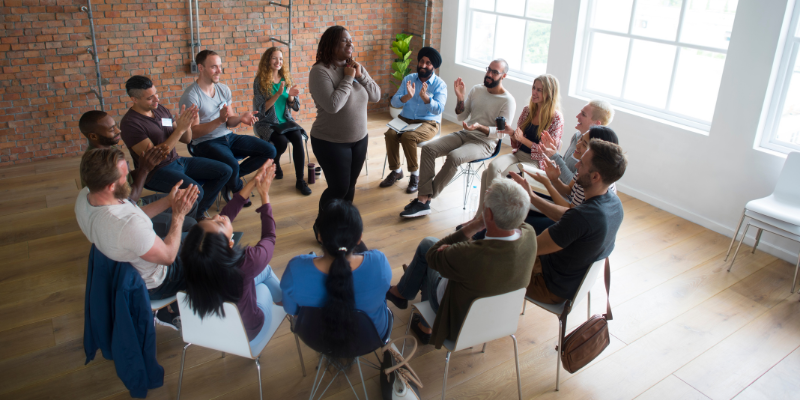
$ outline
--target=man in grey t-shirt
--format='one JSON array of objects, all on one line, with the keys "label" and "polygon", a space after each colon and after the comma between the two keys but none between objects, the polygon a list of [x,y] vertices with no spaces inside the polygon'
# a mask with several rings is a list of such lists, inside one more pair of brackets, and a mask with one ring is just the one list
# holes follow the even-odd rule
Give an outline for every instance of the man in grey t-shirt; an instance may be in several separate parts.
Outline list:
[{"label": "man in grey t-shirt", "polygon": [[[272,144],[253,136],[234,134],[230,129],[242,124],[250,126],[257,120],[251,110],[239,116],[234,113],[232,106],[232,93],[227,86],[218,81],[223,68],[220,55],[207,49],[198,53],[195,60],[198,66],[198,79],[183,92],[179,105],[189,107],[193,105],[198,107],[199,121],[195,121],[191,129],[192,137],[190,148],[194,156],[204,157],[222,162],[231,167],[232,173],[226,187],[222,192],[224,198],[229,201],[232,193],[240,191],[243,185],[239,177],[255,171],[269,159],[274,159],[277,151]],[[245,206],[250,206],[249,199]],[[244,160],[239,164],[240,159]]]}]

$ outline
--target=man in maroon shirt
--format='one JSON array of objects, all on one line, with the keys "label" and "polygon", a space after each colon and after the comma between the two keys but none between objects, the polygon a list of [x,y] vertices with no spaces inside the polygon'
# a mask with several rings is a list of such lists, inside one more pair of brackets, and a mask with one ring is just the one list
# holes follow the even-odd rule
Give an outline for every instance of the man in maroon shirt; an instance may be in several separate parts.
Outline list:
[{"label": "man in maroon shirt", "polygon": [[[126,89],[133,102],[132,106],[121,120],[120,125],[122,139],[128,148],[135,165],[138,169],[139,155],[151,146],[160,147],[167,157],[149,173],[144,188],[167,194],[178,181],[183,180],[183,187],[192,184],[200,188],[199,202],[197,213],[201,219],[231,175],[231,168],[221,162],[200,157],[179,157],[174,147],[178,141],[188,144],[192,138],[191,126],[197,115],[196,106],[181,111],[181,117],[174,120],[171,113],[164,106],[160,104],[157,89],[149,78],[142,76],[132,76],[126,83]],[[186,115],[192,115],[187,120]]]}]

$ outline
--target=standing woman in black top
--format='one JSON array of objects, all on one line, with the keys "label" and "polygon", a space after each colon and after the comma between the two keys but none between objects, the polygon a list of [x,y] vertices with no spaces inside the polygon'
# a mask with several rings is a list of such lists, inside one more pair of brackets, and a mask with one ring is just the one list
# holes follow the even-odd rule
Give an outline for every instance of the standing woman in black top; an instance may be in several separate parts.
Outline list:
[{"label": "standing woman in black top", "polygon": [[262,56],[253,85],[253,109],[257,112],[258,120],[254,125],[254,130],[257,137],[274,144],[277,152],[274,160],[276,167],[276,179],[283,179],[283,172],[280,165],[280,157],[286,150],[290,141],[293,147],[293,158],[296,175],[296,187],[303,195],[311,195],[311,190],[303,178],[305,163],[305,155],[303,149],[303,140],[306,136],[305,131],[292,118],[291,111],[299,111],[298,87],[293,85],[289,67],[284,68],[282,53],[277,47],[270,47]]},{"label": "standing woman in black top", "polygon": [[353,202],[356,183],[366,158],[368,138],[367,125],[367,103],[380,101],[380,88],[363,67],[353,59],[354,45],[349,33],[343,26],[332,26],[325,31],[320,40],[315,63],[309,74],[309,89],[317,110],[317,115],[310,132],[312,148],[319,164],[323,170],[328,187],[321,195],[319,206],[320,211],[333,199],[343,199]]}]

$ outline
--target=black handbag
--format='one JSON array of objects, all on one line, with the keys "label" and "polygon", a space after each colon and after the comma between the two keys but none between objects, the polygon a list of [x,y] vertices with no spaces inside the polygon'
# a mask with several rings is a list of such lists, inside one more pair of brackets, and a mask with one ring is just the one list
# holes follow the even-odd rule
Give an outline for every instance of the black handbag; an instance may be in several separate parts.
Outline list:
[{"label": "black handbag", "polygon": [[271,125],[272,134],[284,135],[283,134],[294,131],[303,130],[303,128],[294,121],[285,121],[287,122],[277,125]]}]

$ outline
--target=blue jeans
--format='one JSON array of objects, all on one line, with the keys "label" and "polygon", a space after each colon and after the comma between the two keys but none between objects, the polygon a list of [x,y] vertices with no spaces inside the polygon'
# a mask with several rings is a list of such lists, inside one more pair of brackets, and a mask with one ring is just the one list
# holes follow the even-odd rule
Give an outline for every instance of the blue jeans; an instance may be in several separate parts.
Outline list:
[{"label": "blue jeans", "polygon": [[230,168],[224,164],[216,161],[200,157],[179,157],[178,159],[155,172],[150,180],[145,184],[145,188],[158,192],[169,193],[172,188],[178,181],[183,180],[182,188],[192,184],[197,185],[200,190],[198,197],[198,202],[196,214],[203,215],[214,201],[217,195],[229,178],[231,174]]},{"label": "blue jeans", "polygon": [[[275,159],[276,151],[274,145],[256,137],[231,133],[224,136],[199,143],[194,146],[194,155],[218,161],[227,165],[232,172],[226,185],[227,189],[235,193],[239,192],[243,187],[240,176],[247,175],[261,167],[269,159]],[[240,165],[238,159],[245,159]]]},{"label": "blue jeans", "polygon": [[262,272],[258,276],[254,278],[256,291],[257,305],[264,315],[264,323],[258,335],[250,341],[250,345],[252,346],[262,340],[269,330],[272,316],[272,303],[282,301],[282,292],[280,288],[280,282],[277,277],[273,272],[271,266],[267,265]]},{"label": "blue jeans", "polygon": [[[418,292],[422,292],[422,301],[428,301],[433,311],[437,313],[439,306],[438,298],[436,294],[438,286],[441,280],[441,275],[436,271],[428,267],[426,256],[427,252],[434,244],[438,242],[438,239],[433,237],[427,237],[421,241],[416,250],[414,257],[398,283],[397,288],[400,294],[406,299],[411,300],[415,298]],[[427,326],[424,320],[422,320],[423,324]]]}]

